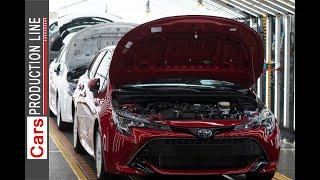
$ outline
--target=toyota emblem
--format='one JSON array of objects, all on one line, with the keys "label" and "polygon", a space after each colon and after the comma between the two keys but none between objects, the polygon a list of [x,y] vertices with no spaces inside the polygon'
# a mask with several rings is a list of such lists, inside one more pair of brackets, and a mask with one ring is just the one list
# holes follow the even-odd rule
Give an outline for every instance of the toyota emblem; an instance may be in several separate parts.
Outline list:
[{"label": "toyota emblem", "polygon": [[198,137],[203,138],[201,139],[206,139],[212,136],[213,132],[211,130],[207,129],[200,129],[197,133]]}]

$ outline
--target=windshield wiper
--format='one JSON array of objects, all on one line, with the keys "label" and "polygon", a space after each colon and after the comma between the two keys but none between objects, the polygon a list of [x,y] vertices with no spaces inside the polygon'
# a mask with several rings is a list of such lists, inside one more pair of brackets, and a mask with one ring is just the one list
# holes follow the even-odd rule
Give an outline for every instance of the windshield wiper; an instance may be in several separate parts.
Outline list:
[{"label": "windshield wiper", "polygon": [[234,88],[231,86],[219,86],[215,88],[216,90],[223,91],[234,92],[244,94],[244,93],[245,92],[241,91],[245,89]]},{"label": "windshield wiper", "polygon": [[165,86],[159,87],[143,86],[127,86],[120,89],[127,90],[134,90],[151,91],[186,91],[201,92],[200,90],[192,88],[186,87],[181,87],[177,86],[175,87],[169,86],[171,87]]}]

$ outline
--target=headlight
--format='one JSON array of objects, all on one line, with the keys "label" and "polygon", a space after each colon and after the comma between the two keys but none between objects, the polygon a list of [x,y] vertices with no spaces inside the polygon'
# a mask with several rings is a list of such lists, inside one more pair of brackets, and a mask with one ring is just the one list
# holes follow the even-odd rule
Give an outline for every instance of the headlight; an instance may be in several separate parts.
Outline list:
[{"label": "headlight", "polygon": [[247,129],[259,126],[263,126],[266,128],[266,132],[269,136],[272,133],[275,128],[275,118],[271,111],[266,108],[263,108],[259,114],[259,115],[254,116],[249,118],[249,123],[239,125],[234,128],[237,129]]},{"label": "headlight", "polygon": [[157,123],[151,122],[147,120],[142,117],[137,116],[132,114],[128,112],[120,111],[112,111],[112,118],[116,126],[118,131],[126,135],[130,135],[131,131],[130,128],[134,127],[141,128],[149,128],[154,129],[167,131],[171,131],[171,130],[170,126],[165,125]]}]

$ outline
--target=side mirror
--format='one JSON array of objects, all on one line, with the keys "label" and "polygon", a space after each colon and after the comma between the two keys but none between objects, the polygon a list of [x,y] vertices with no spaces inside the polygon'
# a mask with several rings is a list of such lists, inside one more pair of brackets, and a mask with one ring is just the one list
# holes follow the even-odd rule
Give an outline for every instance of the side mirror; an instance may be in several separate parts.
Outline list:
[{"label": "side mirror", "polygon": [[88,88],[91,89],[89,90],[93,92],[94,97],[97,97],[95,96],[99,93],[98,92],[100,85],[100,79],[98,78],[92,78],[94,79],[90,79],[88,83]]}]

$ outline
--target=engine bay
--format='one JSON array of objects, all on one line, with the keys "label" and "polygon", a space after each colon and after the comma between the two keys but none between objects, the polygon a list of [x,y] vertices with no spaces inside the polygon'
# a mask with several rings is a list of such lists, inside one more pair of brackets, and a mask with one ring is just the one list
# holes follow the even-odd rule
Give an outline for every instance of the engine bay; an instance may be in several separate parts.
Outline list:
[{"label": "engine bay", "polygon": [[120,110],[141,116],[147,119],[152,121],[171,120],[203,120],[226,119],[240,119],[249,111],[255,111],[256,106],[252,104],[248,104],[244,103],[240,104],[226,101],[222,101],[211,103],[206,102],[202,103],[186,102],[175,101],[173,102],[159,101],[157,102],[131,103],[125,103],[120,106]]}]

